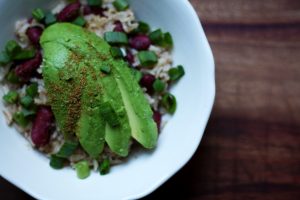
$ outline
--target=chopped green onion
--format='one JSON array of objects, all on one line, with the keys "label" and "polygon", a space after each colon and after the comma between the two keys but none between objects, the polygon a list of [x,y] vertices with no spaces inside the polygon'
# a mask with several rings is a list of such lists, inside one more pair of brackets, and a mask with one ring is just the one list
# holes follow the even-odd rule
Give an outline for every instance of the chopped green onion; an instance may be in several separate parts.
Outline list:
[{"label": "chopped green onion", "polygon": [[7,103],[12,104],[17,102],[18,98],[18,93],[15,91],[10,91],[5,95],[3,96],[3,100]]},{"label": "chopped green onion", "polygon": [[162,92],[165,88],[166,86],[164,82],[159,79],[156,79],[153,84],[153,87],[155,91],[159,93],[160,92]]},{"label": "chopped green onion", "polygon": [[26,127],[29,123],[28,119],[26,118],[23,112],[17,112],[13,114],[13,120],[19,125],[23,127]]},{"label": "chopped green onion", "polygon": [[13,56],[13,60],[22,60],[29,59],[34,57],[36,52],[35,51],[34,49],[30,49],[28,50],[21,50],[18,52]]},{"label": "chopped green onion", "polygon": [[42,9],[38,8],[37,8],[33,10],[32,13],[33,18],[37,20],[37,21],[41,21],[45,18],[45,14]]},{"label": "chopped green onion", "polygon": [[122,50],[120,48],[116,47],[111,47],[110,51],[111,55],[115,58],[122,58],[123,56]]},{"label": "chopped green onion", "polygon": [[50,12],[51,13],[47,13],[45,16],[45,21],[44,21],[46,26],[48,26],[55,23],[57,20],[55,15]]},{"label": "chopped green onion", "polygon": [[10,60],[22,60],[31,58],[35,56],[35,50],[31,49],[27,50],[26,49],[22,49],[21,47],[16,41],[12,40],[8,42],[7,41],[6,48],[6,56],[10,58]]},{"label": "chopped green onion", "polygon": [[101,6],[102,4],[102,0],[88,0],[88,5],[93,6]]},{"label": "chopped green onion", "polygon": [[122,32],[106,32],[104,35],[104,37],[105,41],[106,41],[111,44],[128,44],[128,38],[126,34]]},{"label": "chopped green onion", "polygon": [[81,16],[80,16],[76,18],[72,23],[79,26],[83,27],[86,23],[85,19]]},{"label": "chopped green onion", "polygon": [[66,160],[55,155],[51,155],[50,162],[50,166],[55,169],[62,169],[64,166],[64,161]]},{"label": "chopped green onion", "polygon": [[26,118],[29,117],[34,116],[36,113],[36,107],[30,109],[24,108],[22,108],[22,112],[23,114]]},{"label": "chopped green onion", "polygon": [[184,69],[182,65],[180,65],[175,68],[171,68],[168,73],[170,77],[171,82],[172,81],[176,81],[178,80],[185,75],[185,73]]},{"label": "chopped green onion", "polygon": [[56,155],[58,157],[65,158],[69,158],[74,152],[77,148],[79,144],[77,143],[79,142],[73,141],[65,141],[65,142]]},{"label": "chopped green onion", "polygon": [[30,107],[33,103],[34,102],[32,97],[25,95],[27,96],[22,97],[20,101],[20,104],[26,108]]},{"label": "chopped green onion", "polygon": [[129,4],[127,0],[115,0],[113,3],[114,7],[119,11],[123,11],[129,8]]},{"label": "chopped green onion", "polygon": [[106,65],[102,66],[101,65],[100,69],[103,73],[108,74],[112,71],[111,70],[110,66]]},{"label": "chopped green onion", "polygon": [[140,33],[148,33],[150,30],[150,26],[146,23],[142,21],[140,21],[138,27],[139,28],[137,28]]},{"label": "chopped green onion", "polygon": [[141,51],[138,53],[138,57],[140,62],[142,66],[150,66],[155,65],[158,61],[157,54],[156,56],[155,52],[151,51]]},{"label": "chopped green onion", "polygon": [[109,158],[108,160],[107,158],[103,160],[101,164],[100,163],[99,171],[101,175],[105,175],[105,174],[109,173],[110,167],[110,163]]},{"label": "chopped green onion", "polygon": [[150,27],[147,23],[140,21],[137,28],[132,31],[131,33],[135,34],[139,33],[143,33],[145,34],[149,33],[150,29]]},{"label": "chopped green onion", "polygon": [[8,56],[11,58],[15,56],[15,54],[21,51],[21,47],[16,41],[12,40],[11,40],[7,42],[6,45],[5,49]]},{"label": "chopped green onion", "polygon": [[163,45],[164,47],[169,49],[173,47],[173,40],[172,35],[168,32],[164,34],[164,38]]},{"label": "chopped green onion", "polygon": [[0,65],[3,65],[1,66],[8,64],[11,60],[6,51],[2,51],[4,52],[0,52]]},{"label": "chopped green onion", "polygon": [[11,70],[6,76],[6,80],[11,83],[16,84],[20,83],[20,81],[19,77],[15,74],[14,70]]},{"label": "chopped green onion", "polygon": [[33,83],[26,88],[26,94],[31,97],[34,98],[38,93],[38,84],[37,83]]},{"label": "chopped green onion", "polygon": [[171,114],[174,114],[176,110],[177,104],[177,102],[175,96],[171,95],[173,94],[167,93],[162,97],[162,104],[167,111],[168,112]]},{"label": "chopped green onion", "polygon": [[84,179],[88,177],[90,174],[90,170],[89,165],[87,161],[83,160],[84,161],[81,161],[75,164],[75,168],[77,173],[77,177],[80,179]]},{"label": "chopped green onion", "polygon": [[117,114],[109,102],[104,102],[104,103],[100,105],[100,113],[104,120],[112,127],[114,127],[120,125],[120,122]]},{"label": "chopped green onion", "polygon": [[160,45],[162,44],[164,39],[164,35],[161,29],[158,29],[154,31],[149,34],[149,37],[152,43],[155,44]]},{"label": "chopped green onion", "polygon": [[141,82],[140,81],[143,75],[141,74],[143,73],[138,70],[131,68],[132,69],[132,73],[137,82]]}]

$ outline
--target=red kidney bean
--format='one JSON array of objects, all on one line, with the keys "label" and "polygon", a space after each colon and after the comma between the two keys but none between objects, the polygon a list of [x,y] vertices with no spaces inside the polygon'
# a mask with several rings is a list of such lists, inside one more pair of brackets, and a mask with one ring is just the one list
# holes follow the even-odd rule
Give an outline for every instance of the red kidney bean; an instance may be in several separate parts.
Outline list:
[{"label": "red kidney bean", "polygon": [[26,32],[26,34],[33,45],[38,46],[39,46],[40,35],[41,37],[43,30],[41,27],[36,26],[34,27],[29,27]]},{"label": "red kidney bean", "polygon": [[16,66],[15,71],[16,74],[21,80],[26,82],[27,81],[35,74],[37,68],[41,65],[42,61],[42,56],[40,52],[37,52],[34,58],[25,61]]},{"label": "red kidney bean", "polygon": [[151,94],[153,93],[153,84],[156,79],[154,75],[150,74],[144,74],[141,79],[140,82],[140,84],[141,86],[146,88],[148,93]]},{"label": "red kidney bean", "polygon": [[52,125],[54,120],[54,117],[51,108],[46,106],[42,106],[40,107],[39,107],[35,118],[33,122],[31,134],[31,139],[34,144],[38,147],[44,146],[45,145],[49,143],[51,132]]},{"label": "red kidney bean", "polygon": [[138,50],[147,50],[151,44],[151,42],[148,36],[146,35],[136,35],[138,36],[133,36],[133,37],[129,39],[129,43],[130,47],[131,47]]},{"label": "red kidney bean", "polygon": [[133,64],[134,62],[134,56],[131,51],[127,49],[126,52],[126,56],[124,57],[126,61],[130,64]]},{"label": "red kidney bean", "polygon": [[97,6],[93,6],[85,5],[83,9],[83,14],[86,15],[92,14],[97,15],[104,16],[103,11],[103,9],[101,7]]},{"label": "red kidney bean", "polygon": [[154,109],[153,114],[153,118],[157,125],[158,130],[160,133],[161,123],[162,116],[161,113],[159,111],[155,111]]},{"label": "red kidney bean", "polygon": [[72,3],[68,5],[59,13],[58,13],[57,17],[58,21],[63,22],[67,22],[72,21],[79,16],[80,12],[80,8],[81,6],[80,2],[74,2],[76,3]]},{"label": "red kidney bean", "polygon": [[125,32],[125,31],[121,22],[120,21],[116,21],[114,22],[115,28],[114,27],[113,31],[118,32]]}]

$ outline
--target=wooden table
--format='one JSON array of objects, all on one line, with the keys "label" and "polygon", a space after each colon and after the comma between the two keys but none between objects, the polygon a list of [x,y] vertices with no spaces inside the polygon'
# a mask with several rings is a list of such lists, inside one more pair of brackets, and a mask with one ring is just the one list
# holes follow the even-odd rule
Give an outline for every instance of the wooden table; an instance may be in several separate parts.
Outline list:
[{"label": "wooden table", "polygon": [[[300,0],[191,0],[201,18],[215,57],[217,82],[217,98],[210,121],[200,146],[191,161],[177,174],[155,192],[144,199],[175,199],[208,200],[246,200],[250,199],[273,200],[300,200],[300,194]],[[3,180],[0,180],[0,194],[10,196],[5,199],[29,199],[29,197]]]}]

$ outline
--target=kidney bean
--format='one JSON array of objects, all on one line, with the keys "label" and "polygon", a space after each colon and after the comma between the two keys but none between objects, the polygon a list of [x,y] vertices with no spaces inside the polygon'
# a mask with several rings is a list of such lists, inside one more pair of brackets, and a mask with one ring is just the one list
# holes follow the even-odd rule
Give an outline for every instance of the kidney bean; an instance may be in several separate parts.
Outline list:
[{"label": "kidney bean", "polygon": [[113,30],[116,32],[125,32],[125,31],[121,22],[120,21],[116,21],[114,22],[115,28]]},{"label": "kidney bean", "polygon": [[133,64],[134,62],[134,56],[131,51],[127,49],[126,52],[126,56],[124,57],[126,61],[130,64]]},{"label": "kidney bean", "polygon": [[97,6],[93,6],[85,5],[83,9],[83,14],[86,15],[92,14],[97,15],[104,16],[103,11],[104,11],[101,7]]},{"label": "kidney bean", "polygon": [[131,47],[138,50],[147,50],[151,44],[151,42],[148,36],[146,35],[136,35],[138,36],[133,36],[133,37],[129,39],[129,43],[130,47]]},{"label": "kidney bean", "polygon": [[15,69],[15,73],[21,80],[26,82],[27,81],[35,74],[37,68],[41,65],[42,61],[42,56],[40,52],[37,52],[34,58],[33,58],[29,60],[24,61],[18,65],[17,65]]},{"label": "kidney bean", "polygon": [[38,46],[39,46],[40,35],[41,37],[43,30],[41,27],[36,26],[34,27],[29,27],[26,32],[26,34],[33,45]]},{"label": "kidney bean", "polygon": [[63,22],[67,22],[72,21],[79,16],[80,12],[80,8],[81,6],[80,2],[74,2],[76,3],[72,3],[68,5],[59,13],[58,13],[57,17],[58,21]]},{"label": "kidney bean", "polygon": [[146,88],[148,93],[151,94],[152,94],[154,89],[153,88],[153,84],[156,79],[154,75],[150,74],[144,74],[141,79],[140,82],[140,84],[141,86]]},{"label": "kidney bean", "polygon": [[54,120],[54,117],[51,108],[46,106],[42,106],[40,107],[39,107],[35,118],[33,122],[31,134],[31,139],[34,144],[38,147],[44,146],[45,145],[49,143],[51,132],[52,125]]},{"label": "kidney bean", "polygon": [[157,125],[158,131],[160,131],[161,126],[161,122],[162,116],[160,112],[158,111],[153,110],[153,118]]}]

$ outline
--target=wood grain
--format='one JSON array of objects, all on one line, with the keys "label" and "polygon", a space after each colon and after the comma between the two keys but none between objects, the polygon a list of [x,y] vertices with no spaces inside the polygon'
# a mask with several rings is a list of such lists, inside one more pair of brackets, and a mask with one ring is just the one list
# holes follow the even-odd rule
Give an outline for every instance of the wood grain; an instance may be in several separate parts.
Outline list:
[{"label": "wood grain", "polygon": [[250,25],[255,24],[294,24],[300,22],[300,1],[296,0],[190,0],[195,7],[199,15],[203,18],[204,23],[215,24],[246,24]]},{"label": "wood grain", "polygon": [[[300,0],[190,0],[200,17],[212,48],[216,63],[217,93],[214,109],[203,139],[199,148],[189,163],[177,174],[156,191],[144,199],[149,199],[228,200],[300,200],[300,194],[300,35]],[[29,197],[12,187],[2,180],[0,187],[0,194],[3,194],[3,187],[7,190],[6,194],[11,194],[11,199],[28,199]]]}]

